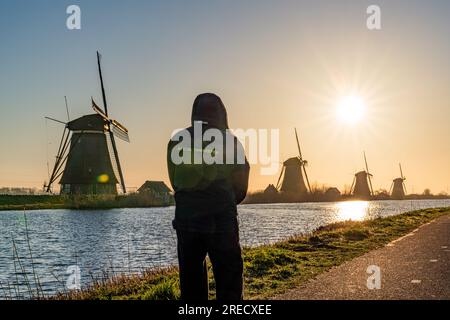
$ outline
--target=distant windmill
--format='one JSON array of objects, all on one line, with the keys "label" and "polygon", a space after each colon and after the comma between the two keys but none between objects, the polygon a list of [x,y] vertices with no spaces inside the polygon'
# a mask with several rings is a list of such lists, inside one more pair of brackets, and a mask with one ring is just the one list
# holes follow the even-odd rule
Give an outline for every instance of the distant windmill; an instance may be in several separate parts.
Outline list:
[{"label": "distant windmill", "polygon": [[97,51],[97,60],[103,99],[104,111],[91,99],[92,104],[95,114],[86,115],[67,123],[47,117],[49,119],[65,125],[53,170],[49,182],[45,187],[47,192],[51,192],[53,184],[61,177],[60,181],[62,194],[117,194],[116,184],[120,182],[122,192],[126,194],[126,189],[116,144],[115,136],[129,143],[128,130],[117,121],[109,117],[100,61],[100,55]]},{"label": "distant windmill", "polygon": [[366,155],[364,151],[364,158],[366,171],[361,171],[356,173],[351,187],[351,192],[353,196],[357,198],[368,199],[373,195],[373,189],[371,179],[372,175],[369,170]]},{"label": "distant windmill", "polygon": [[[307,173],[305,167],[308,162],[303,159],[298,136],[296,128],[295,133],[299,156],[291,158],[287,160],[283,163],[283,167],[278,180],[276,188],[277,189],[283,192],[287,192],[294,193],[300,195],[306,194],[311,191],[311,189]],[[306,179],[307,187],[303,177],[303,173]],[[283,179],[280,187],[282,177],[283,175]]]},{"label": "distant windmill", "polygon": [[406,179],[403,174],[402,168],[400,163],[399,162],[400,173],[400,177],[393,180],[392,184],[391,185],[391,198],[399,200],[404,199],[405,195],[407,194],[405,184],[404,182]]}]

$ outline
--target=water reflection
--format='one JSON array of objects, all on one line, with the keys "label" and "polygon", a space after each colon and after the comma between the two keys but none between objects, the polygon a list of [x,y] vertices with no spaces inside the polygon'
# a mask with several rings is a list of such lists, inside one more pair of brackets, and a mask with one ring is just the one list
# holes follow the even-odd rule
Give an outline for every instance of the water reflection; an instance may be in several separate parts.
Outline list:
[{"label": "water reflection", "polygon": [[[12,259],[12,243],[13,237],[21,258],[21,263],[27,274],[28,280],[33,281],[33,271],[35,270],[44,291],[48,294],[65,290],[68,267],[78,265],[81,271],[81,285],[85,286],[92,281],[92,277],[101,278],[105,272],[118,274],[123,273],[138,273],[145,269],[177,264],[176,235],[172,225],[175,208],[118,209],[99,211],[57,210],[40,210],[27,213],[27,222],[34,266],[28,256],[29,249],[24,224],[23,211],[14,211],[0,212],[0,300],[3,296],[1,285],[16,288],[16,282],[20,292],[28,295],[29,290],[23,274],[17,267],[17,262]],[[390,216],[404,212],[426,208],[450,206],[450,200],[414,200],[410,201],[353,201],[337,203],[261,204],[239,206],[240,241],[243,246],[254,246],[282,240],[294,235],[307,234],[320,226],[339,221],[352,220],[362,220]]]},{"label": "water reflection", "polygon": [[365,219],[368,214],[369,205],[369,201],[348,201],[336,203],[337,211],[337,220],[340,221],[352,220],[355,221],[361,221]]}]

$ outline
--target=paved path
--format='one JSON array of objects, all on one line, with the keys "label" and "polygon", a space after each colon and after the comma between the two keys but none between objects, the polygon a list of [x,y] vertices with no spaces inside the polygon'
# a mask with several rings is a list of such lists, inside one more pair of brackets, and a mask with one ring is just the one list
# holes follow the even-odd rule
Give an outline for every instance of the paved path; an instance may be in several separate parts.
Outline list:
[{"label": "paved path", "polygon": [[[409,234],[389,244],[385,247],[368,253],[336,267],[301,286],[276,297],[275,299],[295,300],[300,299],[358,299],[450,299],[450,216],[447,215],[423,226]],[[367,272],[367,268],[372,265],[379,266],[381,275],[381,289],[368,289],[368,278],[372,275]],[[369,283],[376,286],[376,282],[370,280]]]}]

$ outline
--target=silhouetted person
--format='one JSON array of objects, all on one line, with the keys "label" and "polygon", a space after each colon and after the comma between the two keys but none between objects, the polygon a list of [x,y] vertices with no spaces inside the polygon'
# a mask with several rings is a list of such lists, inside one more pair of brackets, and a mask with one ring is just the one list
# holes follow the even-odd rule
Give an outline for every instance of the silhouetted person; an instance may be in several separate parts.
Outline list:
[{"label": "silhouetted person", "polygon": [[[208,284],[206,260],[207,254],[212,264],[216,285],[216,295],[218,300],[239,300],[243,298],[243,263],[241,253],[237,215],[237,206],[246,196],[248,184],[249,166],[244,154],[242,146],[235,137],[228,132],[227,112],[220,98],[212,93],[198,95],[194,102],[192,113],[192,126],[183,130],[184,134],[189,133],[193,141],[181,149],[178,141],[169,141],[167,162],[170,180],[175,193],[176,209],[173,224],[177,234],[181,295],[182,300],[208,300]],[[201,135],[209,129],[221,134],[223,138],[220,150],[212,150],[207,147],[212,141],[201,142],[202,137],[196,136],[197,145],[194,141],[194,127],[199,128]],[[194,163],[194,156],[196,152],[201,155],[204,151],[223,159],[223,163]],[[193,161],[189,164],[173,160],[173,152]],[[231,163],[226,161],[226,155],[231,153]],[[225,146],[227,136],[232,145]]]}]

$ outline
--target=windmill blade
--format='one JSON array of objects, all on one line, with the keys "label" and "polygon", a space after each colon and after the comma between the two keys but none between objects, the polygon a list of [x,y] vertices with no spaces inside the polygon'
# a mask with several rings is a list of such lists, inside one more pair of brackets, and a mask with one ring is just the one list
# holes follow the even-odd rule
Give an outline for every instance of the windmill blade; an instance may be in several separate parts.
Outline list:
[{"label": "windmill blade", "polygon": [[[109,124],[108,129],[115,159],[118,171],[119,171],[120,182],[124,195],[126,192],[126,188],[125,184],[122,170],[116,145],[113,131],[115,126],[108,116],[108,108],[103,78],[102,74],[101,63],[101,55],[97,50],[97,57],[98,69],[101,87],[104,108],[104,112],[102,112],[103,116],[105,117]],[[127,129],[122,126],[125,131],[127,134]],[[98,110],[102,111],[99,107]],[[118,130],[123,132],[124,132],[120,129]]]},{"label": "windmill blade", "polygon": [[285,169],[285,168],[284,164],[280,173],[280,175],[277,182],[276,187],[277,191],[279,189],[279,185],[280,185],[281,178]]},{"label": "windmill blade", "polygon": [[[65,142],[57,156],[57,159],[55,163],[55,167],[53,173],[52,172],[52,177],[49,183],[49,189],[53,183],[64,173],[64,166],[67,161],[68,158],[83,135],[84,133],[82,130],[81,132],[77,139],[72,144],[71,134],[69,130],[65,141]],[[70,140],[69,138],[70,135]]]},{"label": "windmill blade", "polygon": [[65,102],[66,111],[67,115],[68,122],[70,122],[70,117],[68,104],[67,100],[67,96],[64,96]]},{"label": "windmill blade", "polygon": [[402,180],[406,180],[405,179],[403,175],[401,164],[400,162],[399,165],[399,166]]},{"label": "windmill blade", "polygon": [[371,179],[371,175],[368,175],[368,177],[370,188],[371,195],[373,196],[374,192],[373,193],[373,188]]},{"label": "windmill blade", "polygon": [[406,194],[407,196],[407,191],[405,183],[403,182],[402,184],[405,196]]},{"label": "windmill blade", "polygon": [[[64,161],[62,160],[66,152],[68,144],[69,146],[70,144],[69,139],[70,135],[70,131],[65,126],[61,139],[57,154],[55,163],[48,183],[45,187],[46,187],[46,192],[50,193],[51,192],[51,188],[54,182],[57,180],[60,169],[61,168]],[[60,162],[62,161],[63,163]]]},{"label": "windmill blade", "polygon": [[99,52],[97,50],[97,59],[99,75],[102,93],[103,102],[104,108],[104,113],[108,118],[108,109],[105,91],[102,73],[101,64],[101,56]]},{"label": "windmill blade", "polygon": [[105,120],[110,121],[106,114],[103,111],[95,102],[93,98],[91,96],[92,107],[94,111],[98,114]]},{"label": "windmill blade", "polygon": [[297,130],[298,129],[294,128],[295,129],[295,133],[297,145],[299,154],[300,160],[303,160],[302,155],[301,149],[298,136]]},{"label": "windmill blade", "polygon": [[364,158],[366,170],[367,173],[369,174],[368,164],[365,152],[364,150]]},{"label": "windmill blade", "polygon": [[116,164],[117,168],[119,174],[120,182],[121,187],[124,194],[126,193],[126,188],[122,170],[116,145],[114,136],[113,131],[110,130],[109,133],[110,138],[115,160],[116,160]]},{"label": "windmill blade", "polygon": [[61,124],[67,125],[67,123],[50,117],[44,117],[44,118]]},{"label": "windmill blade", "polygon": [[112,120],[110,125],[109,128],[115,136],[124,141],[129,142],[130,142],[128,131],[125,127],[118,122],[114,120]]},{"label": "windmill blade", "polygon": [[350,194],[354,193],[353,192],[353,189],[355,185],[356,180],[356,176],[354,176],[350,190]]},{"label": "windmill blade", "polygon": [[368,175],[368,180],[369,182],[371,195],[373,196],[373,188],[372,184],[371,177],[372,176],[369,171],[367,160],[365,152],[364,153],[364,157],[366,169],[367,177]]},{"label": "windmill blade", "polygon": [[394,183],[395,182],[392,182],[389,190],[389,194],[392,194]]},{"label": "windmill blade", "polygon": [[95,112],[100,115],[103,119],[109,123],[108,127],[108,131],[112,131],[115,136],[122,140],[127,141],[125,142],[130,142],[129,136],[128,133],[128,129],[116,120],[110,120],[103,111],[95,102],[91,97],[92,103],[92,107]]},{"label": "windmill blade", "polygon": [[309,193],[313,193],[312,192],[308,176],[306,170],[304,163],[303,165],[302,165],[305,176],[307,182]]}]

